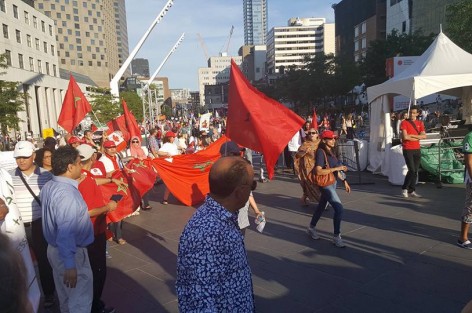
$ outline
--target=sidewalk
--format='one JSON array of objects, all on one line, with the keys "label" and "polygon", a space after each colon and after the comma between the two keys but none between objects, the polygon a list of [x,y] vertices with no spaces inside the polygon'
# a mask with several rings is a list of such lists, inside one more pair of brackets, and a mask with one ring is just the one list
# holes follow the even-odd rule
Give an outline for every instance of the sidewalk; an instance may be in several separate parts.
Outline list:
[{"label": "sidewalk", "polygon": [[[419,199],[404,199],[399,196],[400,188],[389,184],[385,177],[363,174],[363,181],[375,182],[369,185],[354,185],[350,195],[338,190],[346,209],[342,226],[343,238],[349,247],[342,249],[334,247],[331,242],[332,230],[332,208],[325,213],[317,226],[322,240],[314,241],[305,232],[315,205],[300,207],[300,187],[294,176],[280,171],[280,176],[268,183],[258,185],[255,196],[260,209],[266,212],[268,223],[262,235],[253,228],[247,232],[245,241],[252,270],[257,312],[458,312],[472,297],[470,286],[472,252],[455,246],[460,226],[459,219],[464,200],[464,189],[462,185],[447,185],[438,190],[434,184],[419,185],[417,192],[425,196]],[[124,237],[129,243],[123,246],[112,244],[109,250],[113,257],[109,262],[108,276],[103,297],[107,304],[116,308],[118,312],[179,312],[174,285],[178,241],[182,230],[194,209],[177,204],[172,198],[167,206],[159,204],[164,189],[158,185],[151,194],[153,210],[127,219],[123,226]]]}]

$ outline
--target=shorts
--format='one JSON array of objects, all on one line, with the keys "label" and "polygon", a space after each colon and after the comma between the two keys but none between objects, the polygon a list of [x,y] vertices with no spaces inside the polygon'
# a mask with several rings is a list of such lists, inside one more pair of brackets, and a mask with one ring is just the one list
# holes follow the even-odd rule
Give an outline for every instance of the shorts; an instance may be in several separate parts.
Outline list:
[{"label": "shorts", "polygon": [[461,221],[468,224],[472,224],[472,182],[468,182],[466,185],[466,196],[464,210],[463,208],[462,214]]}]

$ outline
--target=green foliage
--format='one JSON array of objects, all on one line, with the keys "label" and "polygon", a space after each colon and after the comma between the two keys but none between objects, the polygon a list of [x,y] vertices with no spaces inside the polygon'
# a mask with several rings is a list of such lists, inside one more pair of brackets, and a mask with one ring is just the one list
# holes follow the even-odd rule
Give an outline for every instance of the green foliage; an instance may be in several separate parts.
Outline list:
[{"label": "green foliage", "polygon": [[[0,130],[3,135],[7,134],[9,128],[19,130],[19,124],[21,120],[18,116],[18,112],[23,111],[24,109],[23,104],[24,106],[26,94],[19,91],[19,84],[15,82],[11,82],[0,80]],[[0,57],[0,68],[4,69],[8,68],[6,61],[6,55],[2,54]]]},{"label": "green foliage", "polygon": [[386,59],[397,56],[418,56],[424,53],[428,46],[433,42],[435,35],[431,34],[427,36],[423,35],[421,31],[418,31],[411,35],[404,33],[400,34],[394,29],[391,34],[387,35],[387,40],[376,40],[371,42],[367,50],[366,56],[360,63],[360,70],[364,83],[368,86],[372,86],[383,82],[387,80],[385,69]]},{"label": "green foliage", "polygon": [[120,97],[122,97],[126,102],[129,109],[133,114],[136,118],[139,125],[141,120],[143,120],[143,104],[142,99],[138,96],[136,92],[130,91],[125,91],[120,93]]},{"label": "green foliage", "polygon": [[[90,102],[92,109],[95,114],[92,118],[93,118],[95,124],[99,124],[98,122],[105,124],[112,119],[117,117],[122,113],[121,107],[117,101],[116,101],[111,94],[99,94],[92,96],[94,98]],[[95,119],[98,118],[98,121]]]},{"label": "green foliage", "polygon": [[469,0],[463,0],[453,4],[446,6],[446,25],[445,32],[452,41],[462,48],[472,54],[472,2]]}]

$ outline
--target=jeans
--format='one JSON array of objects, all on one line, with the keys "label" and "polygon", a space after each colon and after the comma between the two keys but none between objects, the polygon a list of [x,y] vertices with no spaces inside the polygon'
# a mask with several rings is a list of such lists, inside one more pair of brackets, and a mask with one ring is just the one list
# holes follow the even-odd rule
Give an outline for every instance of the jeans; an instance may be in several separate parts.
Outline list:
[{"label": "jeans", "polygon": [[118,242],[119,239],[122,239],[122,221],[118,221],[120,222],[113,222],[109,224],[109,228],[113,235],[113,240],[117,242]]},{"label": "jeans", "polygon": [[408,193],[415,191],[415,187],[418,175],[418,171],[420,166],[421,150],[407,150],[403,149],[403,154],[408,171],[405,178],[402,188],[403,190],[408,189]]},{"label": "jeans", "polygon": [[336,236],[340,234],[340,227],[342,219],[344,209],[342,205],[339,197],[336,192],[336,183],[325,187],[320,187],[321,195],[318,205],[313,215],[310,225],[313,227],[315,227],[327,205],[328,201],[334,209],[333,223],[334,227],[334,235]]}]

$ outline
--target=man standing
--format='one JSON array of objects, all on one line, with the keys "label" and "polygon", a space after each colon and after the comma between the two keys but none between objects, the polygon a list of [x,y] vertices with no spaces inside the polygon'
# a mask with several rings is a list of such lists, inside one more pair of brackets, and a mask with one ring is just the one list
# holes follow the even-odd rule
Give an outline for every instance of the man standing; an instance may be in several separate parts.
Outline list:
[{"label": "man standing", "polygon": [[52,158],[52,166],[53,178],[44,187],[41,193],[43,228],[44,235],[48,243],[47,254],[53,270],[54,279],[62,313],[90,313],[92,304],[93,292],[93,278],[87,251],[87,246],[91,244],[94,240],[92,224],[88,212],[87,205],[79,192],[77,179],[81,177],[81,160],[78,150],[69,146],[64,146],[56,150]]},{"label": "man standing", "polygon": [[149,152],[155,157],[153,158],[158,158],[158,151],[160,147],[160,145],[156,136],[158,135],[158,130],[154,128],[150,130],[149,143]]},{"label": "man standing", "polygon": [[472,170],[472,131],[470,131],[464,139],[463,143],[463,147],[465,167],[465,179],[466,189],[465,206],[462,213],[461,224],[461,231],[459,239],[457,241],[457,246],[468,249],[472,249],[472,244],[468,237],[468,233],[470,226],[472,222],[472,180],[471,176]]},{"label": "man standing", "polygon": [[32,248],[37,260],[41,285],[44,293],[44,299],[43,304],[45,308],[51,308],[54,304],[54,294],[55,288],[52,270],[47,255],[47,243],[43,235],[43,231],[41,215],[42,214],[41,203],[39,196],[41,191],[47,182],[51,180],[52,174],[44,169],[39,167],[34,164],[35,155],[33,142],[25,141],[20,141],[15,145],[14,156],[18,167],[8,172],[12,177],[13,186],[17,203],[17,207],[20,212],[25,228],[27,239],[29,244]]},{"label": "man standing", "polygon": [[404,198],[413,197],[421,197],[415,192],[415,188],[418,175],[418,171],[420,166],[421,153],[420,146],[420,139],[426,139],[425,129],[423,122],[419,121],[417,118],[420,113],[418,106],[412,106],[410,109],[410,118],[403,121],[400,126],[402,142],[403,154],[408,171],[402,187],[402,195]]},{"label": "man standing", "polygon": [[82,179],[79,184],[78,188],[83,198],[87,205],[94,232],[94,242],[87,247],[91,267],[93,275],[93,292],[92,313],[110,313],[115,312],[114,308],[107,308],[101,298],[106,278],[107,267],[106,266],[106,227],[107,229],[106,216],[107,213],[116,209],[118,203],[112,200],[105,201],[103,194],[94,177],[90,171],[93,163],[95,150],[89,144],[82,144],[77,149],[79,152],[82,162]]},{"label": "man standing", "polygon": [[251,273],[248,263],[243,237],[239,229],[237,221],[237,212],[247,201],[253,185],[254,172],[250,164],[240,157],[224,157],[215,162],[210,171],[209,176],[210,193],[206,198],[204,203],[196,212],[187,224],[180,238],[177,263],[177,277],[176,286],[180,312],[254,312],[254,303]]}]

